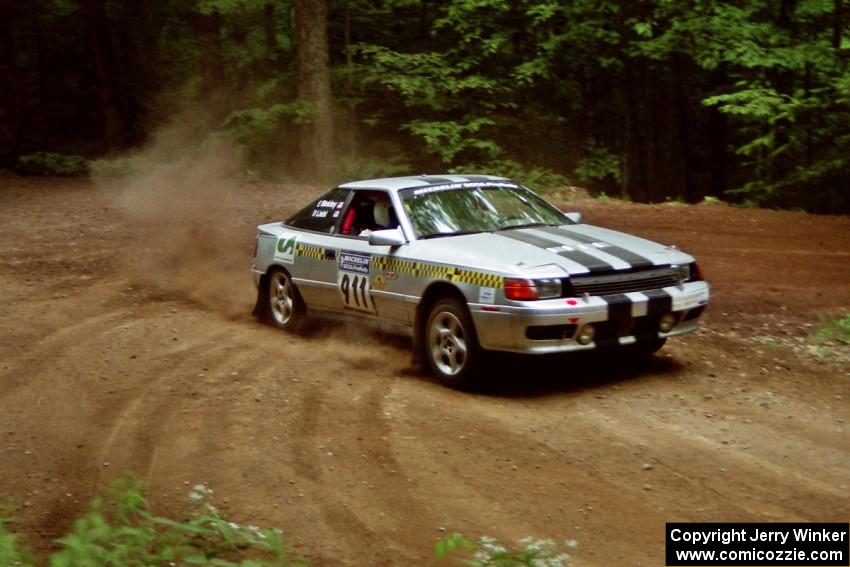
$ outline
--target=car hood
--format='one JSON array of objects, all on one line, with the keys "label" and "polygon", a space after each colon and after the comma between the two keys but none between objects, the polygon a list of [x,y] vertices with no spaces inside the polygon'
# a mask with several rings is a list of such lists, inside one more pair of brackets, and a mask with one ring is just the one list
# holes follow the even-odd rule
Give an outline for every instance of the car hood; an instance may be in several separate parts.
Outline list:
[{"label": "car hood", "polygon": [[442,237],[411,242],[409,253],[418,259],[433,261],[484,270],[531,277],[560,277],[584,274],[614,272],[690,263],[694,261],[693,257],[671,246],[666,246],[635,236],[586,224],[504,230],[496,232]]}]

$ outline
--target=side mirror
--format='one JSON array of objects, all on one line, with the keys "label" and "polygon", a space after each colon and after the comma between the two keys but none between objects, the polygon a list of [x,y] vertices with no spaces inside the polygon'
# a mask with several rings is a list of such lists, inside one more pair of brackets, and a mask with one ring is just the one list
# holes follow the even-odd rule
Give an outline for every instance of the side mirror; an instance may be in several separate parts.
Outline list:
[{"label": "side mirror", "polygon": [[368,238],[368,244],[375,246],[388,246],[395,247],[403,245],[406,241],[398,228],[390,229],[372,231]]},{"label": "side mirror", "polygon": [[564,216],[569,220],[576,224],[581,224],[582,220],[582,214],[579,212],[570,212],[568,213],[564,213]]}]

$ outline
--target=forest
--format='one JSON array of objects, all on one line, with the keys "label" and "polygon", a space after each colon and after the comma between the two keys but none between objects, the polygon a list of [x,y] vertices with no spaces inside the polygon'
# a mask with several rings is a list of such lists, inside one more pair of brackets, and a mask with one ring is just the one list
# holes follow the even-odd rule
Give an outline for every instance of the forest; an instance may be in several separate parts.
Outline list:
[{"label": "forest", "polygon": [[449,171],[508,175],[537,188],[576,184],[598,194],[644,202],[698,202],[709,196],[752,206],[795,208],[828,213],[850,213],[850,7],[845,0],[623,0],[147,0],[0,0],[0,171],[9,174],[80,174],[143,147],[162,125],[187,120],[199,144],[224,139],[239,151],[246,176],[262,179],[318,179],[329,182],[385,175]]}]

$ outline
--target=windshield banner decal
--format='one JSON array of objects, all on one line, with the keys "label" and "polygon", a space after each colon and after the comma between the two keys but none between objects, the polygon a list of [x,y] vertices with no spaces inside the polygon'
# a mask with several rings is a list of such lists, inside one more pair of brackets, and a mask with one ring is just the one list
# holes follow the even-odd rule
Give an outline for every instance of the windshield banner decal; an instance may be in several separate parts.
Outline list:
[{"label": "windshield banner decal", "polygon": [[440,191],[453,190],[469,188],[520,188],[516,183],[504,181],[483,181],[481,182],[466,182],[452,183],[440,185],[434,185],[422,187],[413,190],[413,196],[419,196]]}]

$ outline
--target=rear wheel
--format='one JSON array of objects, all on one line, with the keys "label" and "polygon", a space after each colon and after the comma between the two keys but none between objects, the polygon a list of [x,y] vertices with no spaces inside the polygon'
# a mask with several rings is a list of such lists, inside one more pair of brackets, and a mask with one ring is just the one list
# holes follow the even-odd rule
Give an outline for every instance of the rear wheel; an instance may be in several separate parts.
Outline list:
[{"label": "rear wheel", "polygon": [[436,302],[431,309],[426,323],[424,337],[424,354],[432,372],[440,381],[449,386],[459,388],[468,387],[474,384],[479,364],[480,352],[473,322],[465,305],[453,298],[445,298]]},{"label": "rear wheel", "polygon": [[284,330],[298,332],[303,330],[306,323],[306,309],[298,291],[289,274],[282,270],[274,270],[268,274],[265,295],[265,312],[267,321],[271,324]]}]

